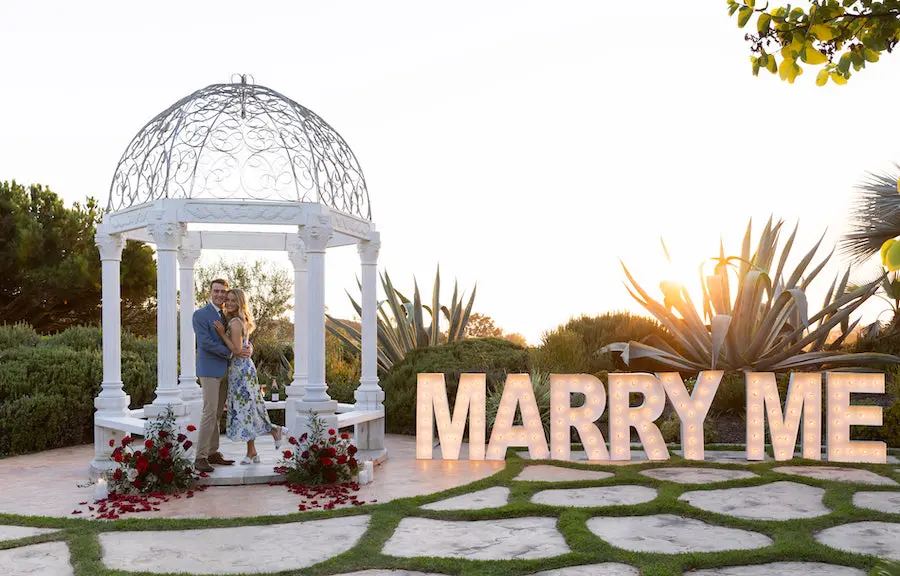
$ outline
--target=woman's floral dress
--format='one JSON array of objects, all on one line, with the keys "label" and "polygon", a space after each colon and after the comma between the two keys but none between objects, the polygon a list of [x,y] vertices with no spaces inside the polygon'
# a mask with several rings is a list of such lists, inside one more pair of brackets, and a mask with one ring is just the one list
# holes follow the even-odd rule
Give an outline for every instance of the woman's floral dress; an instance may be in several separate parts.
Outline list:
[{"label": "woman's floral dress", "polygon": [[[274,427],[269,418],[265,405],[265,400],[258,382],[257,371],[252,359],[234,356],[229,366],[228,373],[228,383],[226,399],[227,416],[226,421],[226,436],[233,441],[248,441],[253,440],[258,436],[269,433]],[[237,329],[242,329],[242,325],[238,323],[229,323],[228,329],[229,333],[233,326]],[[242,343],[247,344],[247,338],[242,336]]]}]

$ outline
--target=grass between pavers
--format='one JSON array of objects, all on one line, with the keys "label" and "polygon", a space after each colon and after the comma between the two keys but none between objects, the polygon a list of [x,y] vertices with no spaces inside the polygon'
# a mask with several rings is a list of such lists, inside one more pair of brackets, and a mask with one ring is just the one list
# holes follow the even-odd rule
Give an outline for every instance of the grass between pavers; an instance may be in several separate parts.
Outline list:
[{"label": "grass between pavers", "polygon": [[[879,486],[814,479],[775,472],[773,468],[786,465],[805,466],[830,465],[868,470],[900,482],[899,465],[836,464],[798,459],[787,462],[767,462],[748,465],[688,462],[672,453],[670,460],[618,466],[581,464],[573,462],[524,461],[510,448],[505,469],[485,479],[435,494],[343,509],[235,519],[122,519],[110,522],[79,519],[0,515],[0,524],[61,529],[57,532],[0,543],[0,550],[58,540],[67,542],[75,576],[106,576],[151,573],[110,570],[103,566],[98,535],[103,532],[202,529],[300,522],[358,515],[370,515],[368,530],[351,550],[308,568],[268,574],[323,576],[373,568],[414,570],[468,576],[482,575],[515,576],[568,566],[615,561],[637,567],[643,576],[678,576],[691,569],[785,561],[825,562],[873,571],[877,557],[844,552],[819,544],[812,535],[832,526],[861,521],[900,522],[900,514],[888,514],[852,506],[852,497],[858,491],[899,491],[897,486]],[[547,559],[484,561],[427,557],[401,558],[383,555],[381,550],[403,518],[417,517],[451,521],[469,521],[536,516],[557,518],[557,526],[572,552]],[[592,516],[636,516],[653,514],[672,514],[696,519],[711,524],[753,531],[769,536],[775,544],[761,549],[723,552],[668,554],[630,552],[610,545],[589,531],[586,524]],[[785,480],[825,489],[824,502],[833,512],[821,517],[783,521],[747,520],[697,509],[678,499],[684,492],[756,486]],[[658,489],[658,496],[651,502],[635,505],[588,508],[565,508],[531,503],[530,498],[540,490],[607,486],[638,485]],[[706,484],[683,485],[642,476],[641,471],[671,466],[753,471],[759,477]],[[510,487],[509,504],[499,508],[467,511],[445,511],[421,510],[422,505],[495,486]],[[559,482],[525,482],[512,480],[529,464],[611,472],[615,475],[609,479]]]}]

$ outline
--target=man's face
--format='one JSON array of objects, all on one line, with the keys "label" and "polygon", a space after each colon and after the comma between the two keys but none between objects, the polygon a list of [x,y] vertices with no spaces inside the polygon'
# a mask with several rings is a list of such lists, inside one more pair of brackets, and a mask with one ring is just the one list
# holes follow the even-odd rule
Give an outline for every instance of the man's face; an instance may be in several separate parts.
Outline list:
[{"label": "man's face", "polygon": [[211,300],[214,305],[220,308],[222,307],[225,300],[228,289],[223,284],[215,283],[211,286]]}]

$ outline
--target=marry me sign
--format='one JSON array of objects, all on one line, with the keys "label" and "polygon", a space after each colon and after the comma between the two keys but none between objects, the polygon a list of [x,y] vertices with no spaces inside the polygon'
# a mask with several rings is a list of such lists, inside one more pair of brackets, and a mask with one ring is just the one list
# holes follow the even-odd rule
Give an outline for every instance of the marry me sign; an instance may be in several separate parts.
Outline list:
[{"label": "marry me sign", "polygon": [[[648,460],[668,460],[669,451],[655,422],[662,414],[668,397],[680,421],[682,454],[686,460],[704,460],[703,425],[722,378],[723,371],[701,371],[690,394],[679,373],[612,373],[608,375],[608,395],[603,382],[591,374],[551,375],[550,440],[545,435],[529,374],[508,375],[489,440],[486,444],[486,375],[473,373],[461,375],[454,408],[451,413],[443,373],[420,373],[417,382],[417,459],[432,459],[435,422],[443,460],[458,460],[467,421],[469,426],[468,453],[469,460],[503,460],[508,447],[527,447],[531,459],[571,460],[571,429],[577,430],[589,460],[631,460],[631,428],[636,430]],[[851,393],[884,393],[884,373],[792,373],[784,402],[777,388],[774,372],[747,372],[746,459],[763,460],[767,426],[775,460],[791,460],[799,433],[803,459],[822,459],[822,430],[825,425],[826,459],[833,462],[886,463],[886,445],[882,442],[850,441],[850,425],[882,426],[882,407],[850,405]],[[595,423],[608,408],[609,444]],[[635,392],[644,398],[640,406],[630,406],[629,397]],[[572,394],[582,394],[585,402],[573,407]],[[517,412],[521,414],[521,425],[513,425]]]}]

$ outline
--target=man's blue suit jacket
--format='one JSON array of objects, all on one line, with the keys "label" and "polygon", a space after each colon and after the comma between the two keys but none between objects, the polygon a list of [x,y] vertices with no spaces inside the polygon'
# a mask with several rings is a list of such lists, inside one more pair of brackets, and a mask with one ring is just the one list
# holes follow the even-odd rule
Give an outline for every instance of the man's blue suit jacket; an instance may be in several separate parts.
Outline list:
[{"label": "man's blue suit jacket", "polygon": [[222,321],[217,309],[211,303],[206,306],[195,311],[192,318],[192,322],[197,344],[196,365],[196,376],[203,377],[223,378],[227,371],[228,362],[233,354],[215,330],[213,325],[215,321]]}]

